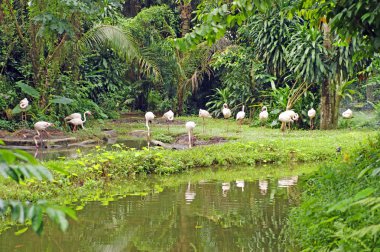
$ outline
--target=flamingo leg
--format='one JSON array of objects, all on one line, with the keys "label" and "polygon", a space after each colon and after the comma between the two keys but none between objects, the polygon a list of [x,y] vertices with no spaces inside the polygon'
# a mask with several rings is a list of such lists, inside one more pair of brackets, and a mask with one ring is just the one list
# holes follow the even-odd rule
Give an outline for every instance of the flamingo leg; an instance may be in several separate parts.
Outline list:
[{"label": "flamingo leg", "polygon": [[37,133],[38,134],[33,137],[35,144],[36,149],[38,149],[38,142],[36,138],[38,138],[36,137],[40,138],[40,134],[38,130],[36,130]]},{"label": "flamingo leg", "polygon": [[192,148],[192,141],[191,132],[190,129],[188,133],[189,141],[189,148]]},{"label": "flamingo leg", "polygon": [[206,118],[202,117],[203,121],[203,133],[205,133],[205,119]]}]

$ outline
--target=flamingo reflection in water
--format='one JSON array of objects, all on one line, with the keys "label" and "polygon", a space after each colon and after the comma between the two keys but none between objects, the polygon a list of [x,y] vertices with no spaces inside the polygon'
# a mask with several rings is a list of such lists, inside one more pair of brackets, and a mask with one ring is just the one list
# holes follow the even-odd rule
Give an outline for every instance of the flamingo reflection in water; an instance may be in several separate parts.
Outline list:
[{"label": "flamingo reflection in water", "polygon": [[284,178],[278,180],[278,187],[286,187],[284,188],[296,185],[298,181],[298,176],[294,176],[290,177]]},{"label": "flamingo reflection in water", "polygon": [[244,180],[236,180],[236,187],[241,188],[242,192],[244,192],[244,187],[245,185]]},{"label": "flamingo reflection in water", "polygon": [[227,196],[227,193],[230,189],[230,183],[228,182],[223,182],[222,185],[222,196],[225,197]]},{"label": "flamingo reflection in water", "polygon": [[259,180],[259,188],[262,195],[266,195],[268,188],[268,181],[266,180]]},{"label": "flamingo reflection in water", "polygon": [[191,184],[189,180],[188,184],[185,194],[185,196],[186,204],[190,204],[195,198],[196,194],[194,190],[193,192],[191,189]]}]

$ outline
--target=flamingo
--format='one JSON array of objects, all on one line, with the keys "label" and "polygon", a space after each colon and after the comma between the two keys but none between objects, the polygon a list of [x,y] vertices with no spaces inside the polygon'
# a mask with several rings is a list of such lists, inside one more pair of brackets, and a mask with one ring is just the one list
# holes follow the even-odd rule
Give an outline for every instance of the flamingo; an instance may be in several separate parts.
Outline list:
[{"label": "flamingo", "polygon": [[22,121],[26,121],[26,110],[29,104],[29,102],[27,98],[25,98],[21,100],[19,104],[20,107],[22,112],[22,116],[21,117]]},{"label": "flamingo", "polygon": [[40,131],[44,131],[47,135],[48,136],[49,136],[48,132],[45,130],[49,127],[54,125],[53,123],[42,121],[40,121],[34,124],[34,128],[38,134],[33,137],[35,144],[36,149],[38,149],[38,143],[36,139],[37,137],[41,139],[41,145],[43,141]]},{"label": "flamingo", "polygon": [[297,121],[299,119],[299,115],[292,110],[287,110],[283,113],[285,113],[290,116],[291,119],[292,120],[288,122],[289,126],[289,131],[291,128],[291,122]]},{"label": "flamingo", "polygon": [[278,120],[282,122],[280,130],[284,132],[285,131],[287,127],[287,123],[293,122],[293,118],[290,113],[287,112],[289,111],[285,111],[285,112],[280,113]]},{"label": "flamingo", "polygon": [[203,133],[205,133],[205,118],[210,118],[212,117],[208,111],[203,109],[199,109],[199,117],[201,117],[203,121]]},{"label": "flamingo", "polygon": [[[230,118],[232,114],[230,109],[228,107],[227,103],[224,103],[223,106],[222,113],[225,119],[229,119]],[[228,132],[228,122],[226,125],[227,128],[226,128]]]},{"label": "flamingo", "polygon": [[[66,121],[71,120],[77,118],[81,119],[82,118],[80,113],[73,113],[63,119]],[[85,111],[84,113],[84,117],[86,113],[87,114],[91,115],[91,112],[89,111]]]},{"label": "flamingo", "polygon": [[264,125],[267,120],[269,115],[267,111],[267,107],[265,106],[263,106],[261,111],[259,115],[259,118],[260,122],[264,123]]},{"label": "flamingo", "polygon": [[345,119],[350,119],[353,117],[353,113],[352,110],[348,109],[342,113],[342,117]]},{"label": "flamingo", "polygon": [[188,132],[189,140],[189,148],[192,148],[192,141],[193,129],[194,129],[196,125],[195,122],[191,121],[188,122],[187,121],[185,126]]},{"label": "flamingo", "polygon": [[240,128],[240,132],[241,130],[243,121],[245,117],[244,106],[243,104],[242,109],[242,110],[238,112],[236,116],[236,120],[239,121]]},{"label": "flamingo", "polygon": [[314,108],[311,108],[308,112],[308,116],[310,119],[310,129],[313,129],[314,127],[314,119],[316,115],[316,110],[315,112]]},{"label": "flamingo", "polygon": [[168,123],[168,132],[169,130],[169,122],[172,122],[174,119],[174,114],[172,110],[167,111],[169,112],[164,113],[163,118],[166,118],[166,120]]},{"label": "flamingo", "polygon": [[[82,129],[85,129],[84,125],[83,125],[86,120],[86,114],[91,115],[92,115],[90,111],[86,111],[84,114],[84,118],[83,122],[80,116],[79,118],[77,117],[72,119],[67,122],[68,123],[74,125],[73,130],[74,131],[78,130],[77,129],[77,126],[80,125],[81,125]],[[75,113],[73,114],[77,114],[81,115],[79,113]]]},{"label": "flamingo", "polygon": [[146,125],[148,132],[148,138],[150,138],[150,130],[149,123],[150,123],[154,120],[155,116],[152,112],[146,112],[145,117],[146,121]]}]

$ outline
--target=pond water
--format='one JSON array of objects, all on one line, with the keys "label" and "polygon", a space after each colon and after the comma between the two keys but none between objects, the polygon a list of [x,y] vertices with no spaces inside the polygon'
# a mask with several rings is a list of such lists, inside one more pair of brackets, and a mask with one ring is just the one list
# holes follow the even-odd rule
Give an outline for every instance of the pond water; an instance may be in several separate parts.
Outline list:
[{"label": "pond water", "polygon": [[156,189],[144,196],[128,196],[111,202],[107,205],[103,205],[99,202],[89,202],[82,210],[77,212],[79,221],[71,223],[67,232],[63,233],[58,230],[57,226],[46,223],[44,234],[42,239],[29,230],[19,236],[14,235],[18,228],[12,228],[0,235],[0,251],[284,251],[283,232],[289,210],[293,206],[298,205],[299,193],[297,186],[298,176],[290,176],[277,179],[269,178],[248,181],[248,178],[237,177],[232,180],[230,175],[228,181],[220,179],[187,181],[175,186],[161,188],[158,193]]},{"label": "pond water", "polygon": [[145,139],[134,139],[122,140],[114,139],[116,140],[105,143],[94,144],[85,146],[75,146],[69,148],[47,149],[40,149],[29,152],[37,158],[37,159],[47,161],[47,160],[64,159],[62,158],[69,159],[74,159],[80,157],[80,155],[96,151],[96,146],[101,146],[108,150],[112,149],[113,144],[121,144],[126,147],[138,149],[142,149],[143,147],[147,147],[147,143]]}]

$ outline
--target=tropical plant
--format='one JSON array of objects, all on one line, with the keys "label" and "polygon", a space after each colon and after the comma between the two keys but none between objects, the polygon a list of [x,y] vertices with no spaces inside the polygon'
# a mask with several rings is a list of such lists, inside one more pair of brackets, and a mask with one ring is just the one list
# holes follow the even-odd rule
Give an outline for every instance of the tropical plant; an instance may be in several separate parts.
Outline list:
[{"label": "tropical plant", "polygon": [[[68,228],[68,221],[66,216],[76,220],[75,212],[69,208],[62,206],[56,206],[44,200],[39,200],[36,202],[21,202],[17,200],[8,199],[4,200],[0,199],[0,215],[6,216],[10,215],[11,219],[21,224],[31,223],[31,226],[34,232],[41,234],[43,230],[44,216],[47,215],[49,219],[58,225],[63,232]],[[32,178],[40,180],[45,179],[52,181],[53,179],[52,175],[49,170],[42,166],[29,154],[23,151],[18,150],[14,151],[8,150],[0,150],[0,173],[3,177],[10,178],[18,183]]]}]

